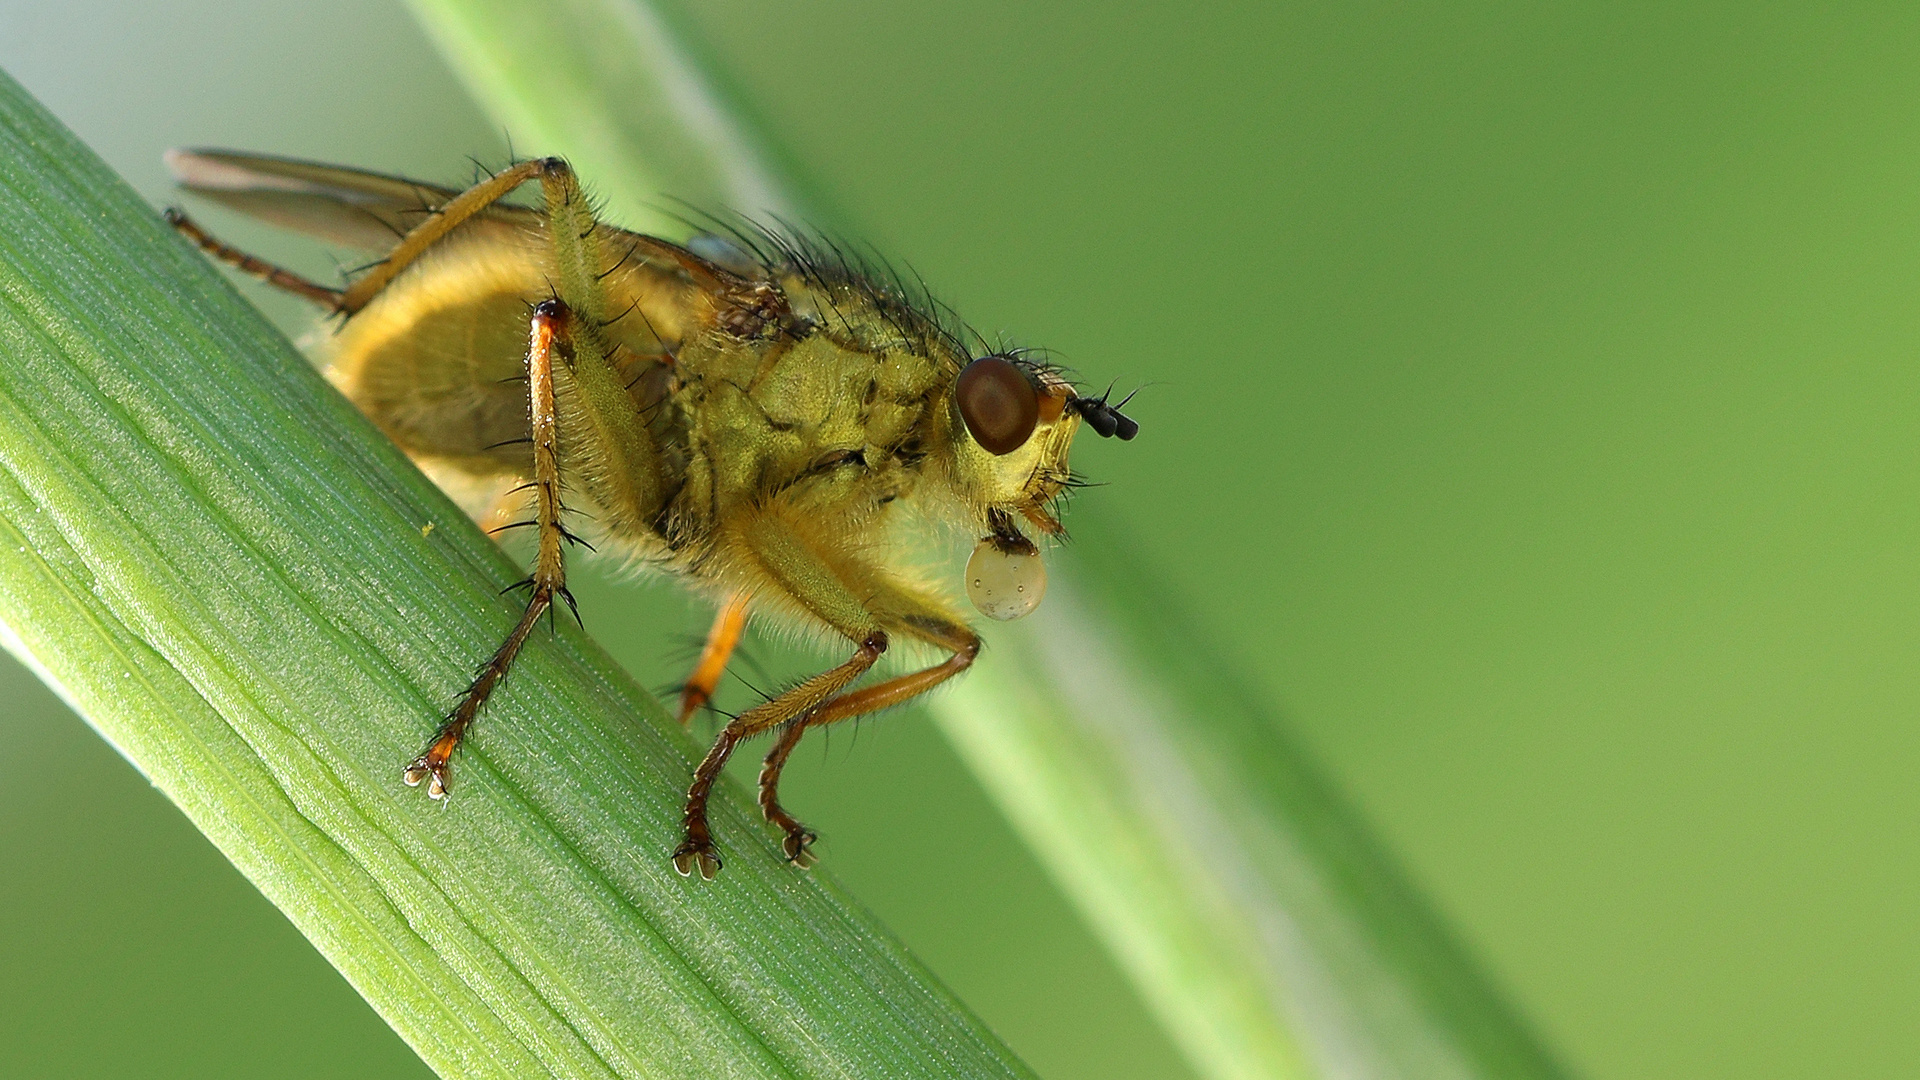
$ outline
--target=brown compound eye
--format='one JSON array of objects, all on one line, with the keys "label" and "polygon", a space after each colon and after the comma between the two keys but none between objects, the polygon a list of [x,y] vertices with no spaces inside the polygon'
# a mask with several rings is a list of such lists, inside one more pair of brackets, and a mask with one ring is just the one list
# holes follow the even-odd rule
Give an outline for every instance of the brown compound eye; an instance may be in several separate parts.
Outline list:
[{"label": "brown compound eye", "polygon": [[1001,356],[987,356],[971,362],[959,375],[955,388],[956,402],[967,429],[981,446],[994,455],[1004,455],[1019,449],[1031,436],[1039,417],[1038,394],[1031,380],[1013,363]]}]

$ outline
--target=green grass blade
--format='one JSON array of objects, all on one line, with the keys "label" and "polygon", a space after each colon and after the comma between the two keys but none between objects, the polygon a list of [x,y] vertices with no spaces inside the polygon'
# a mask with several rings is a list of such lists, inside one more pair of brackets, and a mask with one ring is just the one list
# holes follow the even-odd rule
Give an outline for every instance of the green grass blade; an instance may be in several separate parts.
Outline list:
[{"label": "green grass blade", "polygon": [[677,877],[665,858],[678,836],[681,792],[699,748],[597,648],[565,623],[535,638],[456,765],[456,797],[444,808],[399,785],[399,770],[517,615],[500,593],[520,572],[145,205],[8,77],[0,76],[0,400],[0,622],[6,642],[160,787],[318,947],[438,1072],[450,1077],[1007,1077],[1029,1073],[831,882],[788,869],[737,789],[728,788],[716,819],[728,869],[711,885]]},{"label": "green grass blade", "polygon": [[[1076,545],[1045,608],[1023,624],[990,628],[988,659],[931,706],[945,731],[1088,918],[1201,1073],[1219,1078],[1330,1076],[1539,1078],[1563,1075],[1542,1046],[1501,1000],[1282,726],[1209,661],[1202,636],[1181,629],[1109,527],[1077,517]],[[719,108],[721,72],[692,65],[698,49],[670,37],[662,15],[636,0],[571,0],[556,6],[513,0],[412,0],[413,7],[471,88],[532,152],[569,153],[620,214],[640,218],[662,191],[690,200],[751,207],[736,192],[769,187],[767,176],[794,173],[738,153],[769,142]],[[678,101],[698,105],[668,122]]]},{"label": "green grass blade", "polygon": [[661,192],[705,201],[707,208],[725,207],[752,214],[789,213],[792,204],[767,164],[768,150],[733,120],[716,87],[651,6],[645,4],[576,0],[536,4],[505,0],[409,0],[423,25],[473,94],[506,129],[518,153],[546,152],[560,146],[597,194],[612,200],[625,227],[670,232],[685,230],[671,215],[686,208],[659,201]]}]

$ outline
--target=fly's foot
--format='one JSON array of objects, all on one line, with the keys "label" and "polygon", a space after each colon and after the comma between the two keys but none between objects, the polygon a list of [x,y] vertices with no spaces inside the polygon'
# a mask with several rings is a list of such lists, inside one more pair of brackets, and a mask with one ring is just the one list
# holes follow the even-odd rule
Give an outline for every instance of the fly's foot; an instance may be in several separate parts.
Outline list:
[{"label": "fly's foot", "polygon": [[427,782],[427,792],[430,799],[441,800],[448,797],[450,789],[450,760],[458,740],[457,736],[441,735],[427,751],[410,763],[403,772],[403,780],[409,786],[419,786],[423,781]]},{"label": "fly's foot", "polygon": [[795,822],[788,826],[783,843],[783,852],[788,862],[799,869],[808,869],[816,863],[818,858],[809,849],[818,836],[813,831]]},{"label": "fly's foot", "polygon": [[[763,812],[768,821],[784,832],[782,851],[787,861],[799,869],[808,869],[817,861],[810,848],[818,835],[781,809],[770,784],[767,772],[763,771],[761,799]],[[772,775],[777,780],[777,772]]]},{"label": "fly's foot", "polygon": [[695,836],[690,829],[687,839],[673,854],[672,861],[677,872],[684,877],[691,876],[697,868],[701,879],[712,881],[723,864],[717,855],[710,839],[704,835]]}]

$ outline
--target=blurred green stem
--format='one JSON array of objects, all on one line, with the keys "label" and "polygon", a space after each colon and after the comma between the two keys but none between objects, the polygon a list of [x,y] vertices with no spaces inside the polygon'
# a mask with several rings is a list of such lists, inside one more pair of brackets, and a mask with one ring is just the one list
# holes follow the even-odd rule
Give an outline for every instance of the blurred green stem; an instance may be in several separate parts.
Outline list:
[{"label": "blurred green stem", "polygon": [[[944,730],[1090,921],[1201,1073],[1221,1079],[1304,1075],[1384,1077],[1553,1077],[1562,1073],[1405,881],[1392,861],[1272,715],[1213,662],[1204,637],[1185,629],[1139,565],[1116,542],[1118,531],[1081,515],[1048,604],[1026,623],[992,628],[986,660],[932,707]],[[754,147],[768,145],[720,105],[719,73],[692,62],[699,50],[672,36],[661,13],[636,0],[412,0],[413,6],[470,88],[532,151],[568,153],[629,222],[656,223],[651,207],[664,195],[751,211],[785,206]]]},{"label": "blurred green stem", "polygon": [[401,786],[399,771],[518,614],[501,592],[520,571],[137,197],[11,80],[0,74],[0,471],[0,636],[184,811],[441,1074],[451,1077],[1010,1077],[1030,1074],[902,949],[823,877],[793,872],[737,790],[724,785],[715,821],[729,860],[718,882],[685,881],[668,864],[696,745],[592,643],[564,622],[535,637],[456,764],[456,798],[442,807]]},{"label": "blurred green stem", "polygon": [[1211,1076],[1244,1078],[1296,1075],[1445,1078],[1562,1076],[1560,1069],[1493,991],[1349,807],[1270,712],[1219,662],[1206,634],[1188,623],[1106,521],[1088,522],[1082,507],[1072,573],[1053,587],[1041,611],[1019,624],[996,628],[984,674],[933,705],[943,729],[1105,941],[1199,1069]]}]

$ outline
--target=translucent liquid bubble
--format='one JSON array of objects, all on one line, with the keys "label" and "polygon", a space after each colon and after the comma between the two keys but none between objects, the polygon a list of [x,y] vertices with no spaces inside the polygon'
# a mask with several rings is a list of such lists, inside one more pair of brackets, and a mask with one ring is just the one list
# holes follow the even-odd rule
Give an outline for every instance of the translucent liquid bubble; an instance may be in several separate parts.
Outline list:
[{"label": "translucent liquid bubble", "polygon": [[965,574],[967,596],[983,615],[996,620],[1012,620],[1025,616],[1038,607],[1046,591],[1046,571],[1039,553],[1006,552],[997,546],[993,537],[980,540],[968,562]]}]

